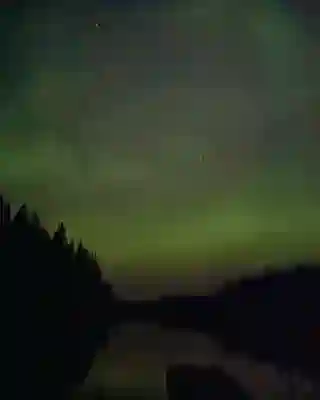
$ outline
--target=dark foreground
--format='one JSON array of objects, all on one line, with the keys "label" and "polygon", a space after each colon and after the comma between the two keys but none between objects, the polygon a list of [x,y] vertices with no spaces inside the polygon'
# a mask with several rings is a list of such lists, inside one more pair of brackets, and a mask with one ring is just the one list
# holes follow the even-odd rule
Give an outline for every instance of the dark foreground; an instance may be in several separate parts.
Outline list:
[{"label": "dark foreground", "polygon": [[[61,222],[52,238],[41,225],[38,216],[22,206],[15,216],[11,215],[10,205],[0,198],[0,264],[2,268],[2,295],[6,311],[4,323],[4,355],[6,398],[59,399],[70,399],[85,380],[92,366],[96,353],[103,347],[108,346],[110,328],[127,321],[154,322],[174,330],[192,330],[204,333],[218,341],[230,352],[241,352],[256,360],[272,363],[283,371],[295,371],[319,383],[320,351],[320,317],[318,312],[320,303],[320,269],[316,266],[302,265],[229,284],[212,296],[169,297],[150,302],[125,302],[115,297],[111,283],[102,279],[96,256],[88,251],[81,242],[77,245],[67,240],[65,227]],[[168,367],[166,383],[168,399],[194,399],[203,398],[248,399],[249,395],[233,379],[215,367],[202,369],[189,365]],[[103,398],[106,394],[94,393],[91,398]],[[139,398],[128,395],[123,393],[123,398]]]}]

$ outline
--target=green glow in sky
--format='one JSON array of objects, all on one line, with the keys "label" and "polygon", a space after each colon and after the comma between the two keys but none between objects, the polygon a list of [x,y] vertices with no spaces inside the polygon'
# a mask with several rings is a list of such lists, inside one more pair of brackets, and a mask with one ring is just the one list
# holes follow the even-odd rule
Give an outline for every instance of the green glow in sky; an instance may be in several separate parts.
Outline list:
[{"label": "green glow in sky", "polygon": [[4,193],[15,203],[26,202],[37,211],[48,228],[52,230],[59,219],[64,220],[71,236],[83,239],[87,247],[97,252],[104,266],[113,265],[113,273],[123,275],[125,271],[139,275],[147,268],[159,268],[207,263],[225,268],[238,263],[260,264],[265,260],[269,262],[318,257],[320,234],[319,83],[320,60],[315,55],[315,38],[306,33],[293,15],[276,7],[276,3],[259,1],[240,8],[231,0],[213,3],[204,0],[197,5],[177,3],[175,7],[164,6],[156,12],[126,11],[111,14],[104,10],[80,14],[71,18],[61,11],[37,13],[30,11],[13,44],[17,53],[24,51],[25,57],[14,91],[1,111],[0,162],[0,180]]}]

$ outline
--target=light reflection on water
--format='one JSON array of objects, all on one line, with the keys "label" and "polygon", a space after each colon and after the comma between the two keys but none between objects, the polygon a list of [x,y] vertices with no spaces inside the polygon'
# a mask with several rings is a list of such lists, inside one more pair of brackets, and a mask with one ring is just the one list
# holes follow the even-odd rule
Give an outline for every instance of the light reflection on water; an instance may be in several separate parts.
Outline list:
[{"label": "light reflection on water", "polygon": [[[263,400],[273,398],[289,399],[288,389],[286,384],[276,370],[270,366],[257,364],[242,357],[235,358],[227,357],[219,347],[211,342],[205,335],[189,332],[174,332],[163,329],[155,325],[129,324],[116,329],[111,332],[109,346],[98,354],[84,388],[101,387],[109,394],[109,398],[126,398],[134,394],[136,399],[165,399],[164,380],[164,373],[169,364],[182,363],[206,365],[214,364],[222,367],[233,376],[257,399]],[[311,399],[314,397],[302,397]]]},{"label": "light reflection on water", "polygon": [[145,390],[147,392],[153,392],[156,397],[164,398],[164,388],[163,379],[165,370],[169,364],[180,363],[205,364],[208,365],[212,362],[212,346],[208,339],[203,335],[192,333],[173,333],[162,329],[155,325],[129,324],[111,332],[109,347],[98,355],[87,381],[87,385],[103,385],[106,389],[126,386],[132,388]]}]

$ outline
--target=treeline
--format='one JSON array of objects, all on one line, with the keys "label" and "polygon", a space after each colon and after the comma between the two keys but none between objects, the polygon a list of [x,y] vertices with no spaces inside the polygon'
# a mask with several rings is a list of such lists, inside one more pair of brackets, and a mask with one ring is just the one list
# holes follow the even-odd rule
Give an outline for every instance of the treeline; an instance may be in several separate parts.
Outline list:
[{"label": "treeline", "polygon": [[13,216],[9,204],[0,196],[0,263],[2,275],[2,291],[7,317],[2,331],[7,332],[7,347],[10,367],[6,368],[6,373],[11,383],[10,395],[4,397],[17,397],[56,399],[66,397],[74,387],[83,382],[90,368],[97,349],[108,342],[107,332],[114,319],[113,306],[115,299],[111,284],[103,280],[95,254],[89,252],[80,241],[77,245],[72,241],[68,241],[65,225],[61,222],[52,236],[42,227],[37,213],[29,212],[26,205],[21,206],[18,212]]},{"label": "treeline", "polygon": [[296,373],[315,382],[320,382],[320,265],[302,265],[290,266],[280,269],[266,268],[265,273],[258,276],[250,277],[227,283],[210,296],[165,296],[156,301],[123,303],[122,307],[123,319],[158,322],[164,327],[168,329],[191,330],[205,333],[215,342],[220,342],[226,351],[231,354],[247,356],[257,361],[270,363],[276,367],[285,374]]},{"label": "treeline", "polygon": [[227,350],[241,352],[248,355],[257,360],[271,363],[277,366],[279,370],[296,372],[318,384],[319,384],[320,372],[320,265],[314,264],[301,264],[297,265],[291,265],[281,269],[269,268],[263,275],[242,279],[224,286],[220,291],[213,296],[210,308],[212,315],[211,322],[206,329],[212,337],[221,341]]}]

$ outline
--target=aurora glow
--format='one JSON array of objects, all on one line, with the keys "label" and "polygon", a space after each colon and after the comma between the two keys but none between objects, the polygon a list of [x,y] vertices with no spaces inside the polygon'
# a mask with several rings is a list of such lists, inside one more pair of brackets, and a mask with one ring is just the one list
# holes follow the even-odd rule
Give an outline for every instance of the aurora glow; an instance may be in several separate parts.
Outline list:
[{"label": "aurora glow", "polygon": [[210,265],[226,272],[236,264],[261,265],[264,261],[275,262],[301,258],[319,259],[320,223],[320,167],[319,148],[320,60],[316,51],[318,37],[304,29],[302,19],[293,10],[273,1],[242,2],[197,0],[196,2],[155,2],[152,8],[142,4],[130,8],[127,1],[118,7],[99,4],[29,8],[9,44],[13,53],[7,64],[6,99],[1,109],[0,164],[1,190],[15,202],[27,201],[37,212],[50,230],[61,219],[65,221],[71,236],[83,239],[87,247],[96,251],[107,270],[121,286],[129,276],[179,274],[196,276],[202,265]]}]

